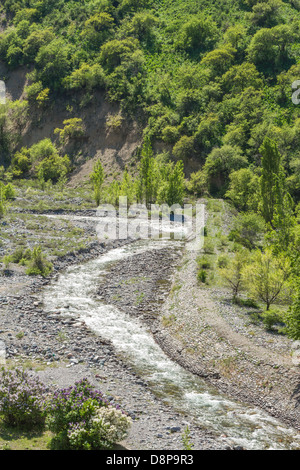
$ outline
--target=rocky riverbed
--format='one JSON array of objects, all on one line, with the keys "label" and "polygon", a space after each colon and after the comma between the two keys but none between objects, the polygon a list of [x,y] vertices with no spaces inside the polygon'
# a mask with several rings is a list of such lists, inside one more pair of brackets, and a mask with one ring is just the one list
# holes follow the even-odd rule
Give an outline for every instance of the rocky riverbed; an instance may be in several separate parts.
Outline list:
[{"label": "rocky riverbed", "polygon": [[[299,410],[299,368],[293,364],[291,355],[293,344],[287,337],[278,337],[278,345],[274,348],[274,335],[258,327],[256,336],[249,338],[244,331],[240,332],[231,326],[236,324],[235,318],[243,313],[229,302],[220,301],[221,294],[226,297],[226,291],[201,287],[197,282],[197,265],[193,251],[168,248],[154,252],[143,253],[133,257],[130,263],[126,260],[117,263],[111,270],[106,279],[106,283],[100,287],[98,294],[106,303],[113,304],[131,315],[138,317],[149,325],[156,340],[166,354],[186,369],[201,377],[227,395],[243,402],[257,406],[296,429],[300,429]],[[243,314],[247,316],[247,308]]]},{"label": "rocky riverbed", "polygon": [[[224,310],[224,302],[219,302],[220,293],[200,289],[196,281],[196,266],[192,251],[188,256],[181,244],[154,251],[148,251],[115,263],[99,286],[96,297],[140,319],[150,327],[157,342],[168,355],[188,370],[200,376],[228,395],[263,408],[272,415],[295,427],[299,427],[298,403],[299,397],[299,370],[292,365],[287,353],[290,343],[282,341],[282,350],[275,350],[267,347],[268,338],[258,343],[245,341],[243,335],[235,336],[236,332],[229,326],[234,317],[230,307],[221,315],[219,306]],[[227,449],[238,448],[224,435],[216,435],[192,421],[188,415],[178,413],[155,396],[146,382],[137,375],[134,370],[123,362],[110,342],[91,332],[83,322],[67,314],[68,305],[63,310],[45,311],[42,301],[42,289],[61,272],[69,266],[87,261],[131,241],[108,243],[93,242],[86,248],[55,260],[53,274],[50,279],[30,278],[25,275],[23,270],[16,267],[0,279],[0,340],[5,343],[8,363],[29,367],[47,383],[63,387],[68,386],[81,378],[86,377],[110,397],[111,401],[120,403],[133,418],[132,430],[124,445],[131,449],[183,449],[182,435],[187,426],[190,430],[194,449]],[[81,225],[89,222],[77,221]]]},{"label": "rocky riverbed", "polygon": [[[15,269],[7,276],[0,278],[1,291],[0,302],[0,340],[6,345],[6,359],[8,364],[29,367],[44,383],[62,387],[66,387],[85,377],[99,389],[105,393],[113,403],[119,403],[134,420],[128,439],[123,444],[127,449],[142,450],[183,449],[182,437],[185,429],[189,428],[194,449],[229,449],[234,447],[225,439],[199,427],[189,420],[188,416],[176,412],[153,395],[143,380],[118,357],[111,343],[92,333],[85,324],[58,311],[45,312],[41,298],[42,289],[64,269],[73,264],[86,261],[130,241],[118,242],[112,243],[93,243],[90,248],[77,253],[70,254],[55,262],[53,275],[49,279],[37,278],[30,278],[24,274],[22,270]],[[167,269],[162,265],[161,270],[171,272],[174,257],[170,255]],[[155,297],[157,301],[161,301],[166,292]]]}]

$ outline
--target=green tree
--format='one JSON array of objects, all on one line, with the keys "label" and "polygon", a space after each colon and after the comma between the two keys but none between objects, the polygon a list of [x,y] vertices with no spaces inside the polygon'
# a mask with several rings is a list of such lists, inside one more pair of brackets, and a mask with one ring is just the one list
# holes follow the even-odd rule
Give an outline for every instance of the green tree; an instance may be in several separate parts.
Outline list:
[{"label": "green tree", "polygon": [[102,188],[104,182],[105,176],[104,170],[102,164],[100,160],[98,160],[95,164],[93,170],[93,171],[90,176],[91,181],[93,185],[94,191],[95,203],[96,201],[97,206],[99,206],[101,200]]},{"label": "green tree", "polygon": [[284,171],[281,160],[281,156],[278,150],[277,143],[266,137],[260,149],[262,156],[262,175],[260,180],[262,204],[262,213],[267,223],[273,224],[272,223],[276,207],[282,205],[284,194]]},{"label": "green tree", "polygon": [[187,136],[182,136],[178,141],[173,148],[173,154],[176,160],[181,160],[185,162],[186,162],[190,159],[191,159],[195,152],[194,147],[194,138],[192,135],[191,137]]},{"label": "green tree", "polygon": [[291,262],[285,257],[276,257],[271,248],[267,248],[264,253],[259,250],[254,252],[251,263],[244,271],[244,279],[252,296],[266,305],[266,310],[269,311],[271,305],[277,301],[284,292],[288,285],[288,281],[291,273]]},{"label": "green tree", "polygon": [[138,199],[141,203],[145,202],[146,206],[155,202],[157,193],[157,180],[156,163],[154,157],[151,143],[149,139],[146,139],[142,149],[142,157],[139,165],[138,186]]},{"label": "green tree", "polygon": [[230,67],[233,64],[236,51],[235,49],[228,45],[223,47],[219,48],[207,53],[203,58],[200,63],[210,68],[214,76],[219,76],[225,73]]},{"label": "green tree", "polygon": [[279,10],[283,3],[281,0],[268,0],[266,1],[257,3],[252,7],[252,12],[249,16],[250,20],[256,25],[260,26],[269,27],[274,26],[280,18],[279,14]]},{"label": "green tree", "polygon": [[57,154],[52,154],[52,155],[42,160],[38,165],[36,169],[38,178],[41,181],[52,181],[54,184],[66,177],[70,170],[70,160],[66,154],[63,158]]},{"label": "green tree", "polygon": [[263,82],[254,64],[246,62],[239,65],[235,65],[228,70],[221,78],[222,86],[225,93],[236,94],[243,92],[246,88],[251,87],[255,89],[259,89],[263,87]]},{"label": "green tree", "polygon": [[266,230],[266,225],[263,217],[256,213],[252,212],[245,212],[247,213],[242,213],[237,216],[233,224],[232,230],[230,234],[229,238],[237,242],[250,249],[252,249],[256,247],[258,243],[263,241],[263,235]]},{"label": "green tree", "polygon": [[127,59],[129,60],[132,55],[138,48],[138,40],[134,38],[126,38],[128,39],[119,40],[115,39],[107,42],[101,47],[101,51],[100,58],[101,62],[108,70],[112,72],[114,68],[118,67],[122,62]]},{"label": "green tree", "polygon": [[212,18],[208,16],[200,15],[199,17],[195,18],[188,21],[182,26],[177,42],[177,47],[181,48],[191,53],[196,53],[200,51],[205,51],[213,46],[216,40],[218,35],[218,30],[216,22],[212,20]]},{"label": "green tree", "polygon": [[164,187],[160,194],[160,202],[165,203],[170,207],[173,205],[178,204],[182,207],[185,193],[185,186],[184,165],[182,161],[178,161],[175,166],[171,170],[167,180],[165,183]]},{"label": "green tree", "polygon": [[69,76],[64,79],[64,84],[67,89],[76,90],[85,89],[90,92],[92,89],[97,87],[102,88],[105,86],[106,80],[103,68],[98,64],[91,65],[83,63],[80,68],[73,71]]},{"label": "green tree", "polygon": [[35,59],[41,47],[48,44],[55,39],[55,35],[53,31],[49,28],[50,29],[40,30],[40,29],[32,31],[30,35],[25,39],[23,50],[25,58],[27,62],[34,62]]},{"label": "green tree", "polygon": [[229,176],[229,181],[230,179],[228,190],[225,194],[225,197],[230,199],[232,201],[236,208],[242,211],[249,210],[257,210],[259,202],[260,196],[260,188],[259,177],[249,168],[242,168],[232,172]]},{"label": "green tree", "polygon": [[85,128],[83,124],[83,122],[81,118],[72,118],[63,121],[64,129],[56,128],[54,131],[55,134],[59,134],[60,139],[62,143],[64,143],[69,140],[74,139],[74,140],[82,138],[85,134]]},{"label": "green tree", "polygon": [[71,48],[63,39],[54,39],[54,40],[40,48],[35,61],[38,73],[38,76],[44,85],[48,86],[53,89],[59,89],[63,78],[68,75],[71,63],[70,59],[71,53]]},{"label": "green tree", "polygon": [[243,273],[246,266],[249,261],[249,254],[247,250],[240,250],[235,254],[234,258],[230,260],[230,264],[226,267],[219,269],[219,272],[224,281],[226,286],[231,290],[233,298],[233,302],[236,303],[239,295],[241,291],[245,288]]},{"label": "green tree", "polygon": [[295,288],[295,292],[292,306],[288,310],[284,315],[285,329],[286,334],[291,338],[295,340],[300,340],[300,284],[298,279]]},{"label": "green tree", "polygon": [[106,12],[102,12],[94,15],[85,22],[84,28],[81,34],[81,36],[85,42],[86,41],[88,46],[95,49],[100,47],[109,37],[113,30],[114,20],[112,16]]},{"label": "green tree", "polygon": [[213,194],[224,194],[229,184],[229,176],[231,172],[247,166],[247,158],[243,156],[241,151],[238,147],[234,147],[227,145],[225,145],[220,148],[216,148],[209,154],[203,167],[203,171],[206,176],[206,180],[209,191]]}]

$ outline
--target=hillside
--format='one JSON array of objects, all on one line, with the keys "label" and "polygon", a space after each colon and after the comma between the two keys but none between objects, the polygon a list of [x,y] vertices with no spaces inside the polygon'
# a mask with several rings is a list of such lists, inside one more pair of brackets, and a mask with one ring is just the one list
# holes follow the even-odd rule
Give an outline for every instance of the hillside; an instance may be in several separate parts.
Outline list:
[{"label": "hillside", "polygon": [[[300,53],[300,0],[2,0],[0,7],[0,81],[6,86],[6,101],[0,104],[0,356],[6,353],[8,369],[20,364],[35,371],[48,380],[67,387],[86,371],[94,384],[100,382],[115,406],[120,399],[134,418],[133,433],[126,444],[147,449],[190,447],[190,430],[197,449],[250,448],[299,448],[300,284]],[[99,402],[93,402],[94,412],[58,419],[64,426],[50,444],[70,448],[103,448],[85,426],[98,426]],[[131,230],[110,241],[107,231],[110,224],[96,216],[101,202],[117,208],[117,223],[128,221]],[[129,206],[142,203],[149,220],[141,222],[137,213],[124,218],[119,208],[120,197],[126,197]],[[187,203],[191,205],[183,220],[196,229],[192,234],[181,227],[174,208]],[[0,446],[7,446],[5,412],[1,404],[1,377],[0,384]],[[154,233],[153,213],[162,224],[159,238]],[[85,442],[76,441],[81,432],[88,435]],[[167,218],[163,217],[165,205],[171,209]]]},{"label": "hillside", "polygon": [[[69,155],[78,165],[88,158],[97,156],[114,163],[120,159],[123,167],[140,145],[143,134],[149,137],[156,151],[167,151],[171,159],[184,160],[187,175],[202,168],[207,158],[216,147],[235,169],[252,164],[254,172],[260,165],[260,147],[266,135],[276,140],[285,160],[285,168],[292,182],[292,191],[298,195],[297,171],[299,108],[291,102],[291,85],[299,76],[299,15],[297,2],[242,0],[238,2],[178,1],[166,2],[125,0],[112,2],[108,0],[78,2],[62,0],[58,2],[29,0],[25,1],[4,1],[2,7],[2,32],[0,38],[0,78],[7,82],[8,93],[12,100],[2,112],[1,154],[6,166],[10,164],[16,150],[24,146],[29,147],[38,140],[47,137],[57,143],[53,130],[62,127],[63,119],[82,118],[89,143],[66,148]],[[219,178],[221,167],[207,184],[209,190],[224,193],[228,175]],[[107,139],[106,118],[112,116],[107,125],[114,134]],[[103,110],[102,103],[104,97],[107,103]],[[19,99],[24,105],[18,106]],[[111,150],[103,153],[109,146]]]}]

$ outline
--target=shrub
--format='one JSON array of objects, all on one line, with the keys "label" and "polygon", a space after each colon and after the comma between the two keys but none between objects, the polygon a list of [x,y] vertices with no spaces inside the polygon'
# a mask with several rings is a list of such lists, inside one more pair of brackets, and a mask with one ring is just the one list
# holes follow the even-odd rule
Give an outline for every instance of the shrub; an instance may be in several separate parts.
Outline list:
[{"label": "shrub", "polygon": [[289,337],[295,340],[300,340],[300,294],[299,283],[295,290],[295,297],[293,303],[284,316],[284,320],[286,325],[285,332]]},{"label": "shrub", "polygon": [[0,411],[6,424],[13,426],[23,426],[31,428],[38,426],[43,426],[45,423],[45,417],[44,402],[47,390],[43,384],[36,378],[31,377],[28,373],[20,369],[12,371],[8,371],[3,368],[0,384]]},{"label": "shrub", "polygon": [[6,211],[6,202],[5,191],[4,193],[5,186],[0,181],[0,219],[5,215]]},{"label": "shrub", "polygon": [[73,71],[71,75],[64,80],[64,84],[67,89],[76,90],[85,89],[90,92],[93,88],[105,88],[106,78],[102,67],[98,64],[91,66],[87,64],[83,64],[80,68]]},{"label": "shrub", "polygon": [[119,442],[125,438],[131,422],[130,418],[127,416],[120,410],[112,406],[98,408],[95,414],[88,425],[86,423],[82,424],[72,424],[68,432],[68,436],[71,448],[78,450],[107,449],[111,449],[115,443]]},{"label": "shrub", "polygon": [[94,196],[97,206],[99,206],[101,198],[102,188],[104,182],[105,176],[103,167],[100,160],[98,160],[95,164],[93,168],[93,172],[90,175],[90,179],[93,185],[94,189]]},{"label": "shrub", "polygon": [[229,264],[229,260],[228,256],[224,255],[220,255],[218,258],[218,267],[221,268],[227,268]]},{"label": "shrub", "polygon": [[113,130],[117,129],[121,127],[124,120],[124,119],[120,113],[116,113],[118,114],[109,114],[106,120],[106,129],[109,130]]},{"label": "shrub", "polygon": [[10,183],[8,183],[4,188],[4,196],[6,200],[10,199],[14,199],[15,197],[15,191],[13,185]]},{"label": "shrub", "polygon": [[205,163],[203,170],[206,176],[207,183],[209,190],[212,194],[218,193],[223,196],[229,182],[229,176],[231,172],[247,166],[248,164],[246,157],[242,153],[241,149],[228,145],[224,145],[220,148],[214,148],[208,156]]},{"label": "shrub", "polygon": [[229,239],[236,242],[241,244],[247,248],[252,249],[256,246],[263,233],[265,232],[266,226],[263,217],[254,213],[250,212],[248,213],[242,213],[237,216],[233,225],[233,230],[230,232]]},{"label": "shrub", "polygon": [[215,244],[213,240],[212,239],[206,238],[205,241],[203,251],[208,254],[214,254],[215,252]]},{"label": "shrub", "polygon": [[23,247],[20,247],[15,250],[15,251],[10,257],[11,262],[17,264],[21,262],[23,260],[29,261],[31,259],[32,255],[30,248],[25,250]]},{"label": "shrub", "polygon": [[231,290],[233,298],[233,302],[237,304],[239,292],[244,288],[243,274],[243,270],[247,264],[248,260],[248,254],[247,250],[241,250],[236,253],[234,257],[227,266],[219,268],[219,272],[223,279],[226,286]]},{"label": "shrub", "polygon": [[63,157],[54,154],[40,162],[37,168],[37,173],[39,181],[50,181],[56,183],[67,175],[70,169],[70,161],[67,155]]},{"label": "shrub", "polygon": [[12,173],[15,178],[19,178],[28,173],[31,167],[30,152],[27,148],[22,148],[20,151],[15,154],[12,160],[11,169]]},{"label": "shrub", "polygon": [[53,444],[65,449],[89,450],[98,449],[109,448],[115,443],[123,438],[130,424],[130,419],[120,410],[111,406],[100,391],[98,391],[89,383],[87,379],[83,379],[70,388],[56,391],[47,406],[47,423],[50,430],[56,434]]},{"label": "shrub", "polygon": [[203,283],[205,283],[207,279],[207,272],[203,269],[202,269],[198,272],[197,276],[198,280]]},{"label": "shrub", "polygon": [[211,261],[205,256],[202,257],[197,259],[197,262],[200,268],[203,269],[210,269],[211,267]]},{"label": "shrub", "polygon": [[52,264],[46,260],[46,259],[42,252],[41,247],[35,247],[32,252],[31,260],[28,268],[26,272],[26,274],[31,275],[40,275],[44,277],[47,277],[51,272],[53,268]]},{"label": "shrub", "polygon": [[262,314],[263,322],[263,323],[267,330],[273,330],[275,325],[279,325],[283,323],[283,317],[281,313],[277,310],[273,309],[269,309],[271,310],[265,312]]},{"label": "shrub", "polygon": [[82,138],[85,134],[85,130],[82,119],[80,118],[72,118],[63,121],[64,128],[62,129],[57,128],[54,131],[55,134],[59,134],[60,139],[63,143],[71,139],[78,139]]}]

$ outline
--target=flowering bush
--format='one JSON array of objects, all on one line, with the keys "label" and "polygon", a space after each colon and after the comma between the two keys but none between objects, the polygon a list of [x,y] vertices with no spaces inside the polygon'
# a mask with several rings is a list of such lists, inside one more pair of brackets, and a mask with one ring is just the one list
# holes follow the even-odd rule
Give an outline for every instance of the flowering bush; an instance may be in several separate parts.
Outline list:
[{"label": "flowering bush", "polygon": [[123,439],[130,424],[130,419],[117,407],[110,406],[108,401],[104,398],[102,393],[94,389],[89,383],[86,378],[81,381],[76,383],[74,387],[56,391],[47,406],[47,422],[49,429],[57,435],[53,442],[56,447],[88,450],[110,448],[115,443]]},{"label": "flowering bush", "polygon": [[24,426],[28,427],[41,426],[45,424],[45,418],[44,401],[47,391],[44,385],[36,378],[32,377],[26,372],[20,369],[16,369],[13,371],[8,371],[2,368],[2,375],[0,381],[0,411],[6,424],[13,426]]},{"label": "flowering bush", "polygon": [[101,448],[104,449],[111,449],[115,443],[119,442],[124,439],[131,424],[131,419],[120,410],[110,405],[109,407],[99,408],[88,424],[87,423],[74,425],[70,426],[68,433],[69,442],[72,448],[88,450]]}]

